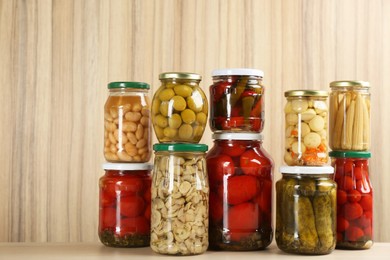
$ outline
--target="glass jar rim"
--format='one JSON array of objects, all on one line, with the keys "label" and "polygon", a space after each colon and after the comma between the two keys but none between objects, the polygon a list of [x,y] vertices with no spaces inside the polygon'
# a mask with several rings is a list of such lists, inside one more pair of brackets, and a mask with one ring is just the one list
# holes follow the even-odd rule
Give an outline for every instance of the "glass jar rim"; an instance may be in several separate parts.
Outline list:
[{"label": "glass jar rim", "polygon": [[117,170],[122,171],[127,170],[131,171],[132,170],[151,170],[153,169],[153,165],[148,163],[104,163],[103,162],[102,167],[104,170]]},{"label": "glass jar rim", "polygon": [[283,174],[306,174],[310,175],[311,174],[315,175],[322,174],[333,174],[334,172],[334,168],[331,166],[320,166],[322,167],[314,166],[281,166],[280,168],[280,172]]},{"label": "glass jar rim", "polygon": [[262,141],[263,139],[263,135],[259,133],[238,133],[230,132],[226,133],[223,132],[219,133],[215,133],[212,135],[212,139],[219,140],[238,140],[257,141]]},{"label": "glass jar rim", "polygon": [[339,81],[334,81],[330,83],[330,87],[355,87],[368,88],[370,87],[370,83],[366,81],[350,80],[343,80]]},{"label": "glass jar rim", "polygon": [[160,74],[159,77],[160,81],[162,79],[174,79],[172,78],[179,79],[198,80],[202,80],[202,76],[198,74],[189,72],[166,72]]},{"label": "glass jar rim", "polygon": [[253,76],[264,77],[264,72],[261,70],[249,68],[227,68],[223,69],[216,69],[212,71],[212,77],[217,76]]}]

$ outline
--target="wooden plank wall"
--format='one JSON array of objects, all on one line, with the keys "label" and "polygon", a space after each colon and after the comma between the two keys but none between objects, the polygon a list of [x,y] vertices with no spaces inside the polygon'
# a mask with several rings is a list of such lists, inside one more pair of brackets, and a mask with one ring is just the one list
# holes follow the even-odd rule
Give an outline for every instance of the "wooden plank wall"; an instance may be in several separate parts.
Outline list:
[{"label": "wooden plank wall", "polygon": [[[144,81],[152,84],[152,92],[159,86],[158,73],[168,71],[191,71],[203,74],[202,86],[208,95],[212,69],[227,67],[245,67],[258,68],[265,71],[266,98],[266,118],[264,146],[275,160],[275,181],[280,178],[277,168],[282,164],[283,140],[283,91],[300,88],[328,90],[328,83],[334,80],[357,79],[370,81],[372,85],[372,146],[371,175],[375,191],[375,241],[390,241],[390,227],[387,217],[390,213],[390,173],[390,131],[390,89],[390,0],[200,0],[196,1],[182,0],[114,0],[0,0],[0,197],[0,241],[70,242],[97,241],[98,193],[98,179],[103,173],[100,166],[103,161],[103,108],[107,94],[106,83],[117,80]],[[201,142],[212,145],[211,133],[208,128]]]}]

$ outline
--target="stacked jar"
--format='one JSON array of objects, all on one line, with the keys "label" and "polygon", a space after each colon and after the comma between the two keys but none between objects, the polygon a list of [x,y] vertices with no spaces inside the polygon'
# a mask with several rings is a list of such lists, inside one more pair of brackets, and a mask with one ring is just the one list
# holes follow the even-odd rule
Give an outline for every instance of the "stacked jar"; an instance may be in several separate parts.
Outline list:
[{"label": "stacked jar", "polygon": [[99,179],[99,222],[98,233],[100,240],[104,245],[114,247],[136,247],[149,246],[150,241],[151,195],[151,174],[152,166],[148,162],[151,156],[151,135],[150,108],[148,95],[149,84],[141,82],[112,82],[108,84],[109,94],[104,109],[104,157],[109,162],[102,164],[106,174]]},{"label": "stacked jar", "polygon": [[279,167],[283,178],[276,183],[277,204],[276,215],[276,230],[275,235],[277,244],[280,249],[289,253],[321,255],[331,253],[336,245],[336,184],[332,178],[334,171],[333,167],[327,166],[328,160],[328,154],[327,121],[328,117],[327,92],[318,90],[293,90],[285,92],[287,102],[284,109],[285,113],[285,145],[284,160],[287,166]]},{"label": "stacked jar", "polygon": [[208,149],[207,145],[198,143],[202,137],[207,122],[208,110],[208,105],[206,97],[199,85],[202,76],[194,73],[184,73],[170,72],[160,74],[161,85],[153,97],[152,106],[152,122],[159,143],[154,145],[155,154],[153,180],[152,178],[151,238],[150,243],[152,250],[160,254],[175,255],[193,255],[200,254],[206,251],[208,247],[209,207],[209,188],[205,157],[205,153]]},{"label": "stacked jar", "polygon": [[273,235],[272,230],[272,177],[273,161],[262,146],[262,132],[264,124],[264,99],[263,72],[255,69],[222,69],[212,71],[213,83],[210,87],[210,126],[213,133],[214,145],[207,155],[206,159],[210,185],[210,248],[217,250],[230,250],[235,251],[264,249],[271,243]]},{"label": "stacked jar", "polygon": [[372,232],[373,224],[373,193],[371,183],[369,178],[370,138],[370,102],[369,83],[362,81],[335,81],[330,83],[331,92],[330,99],[330,147],[333,151],[330,154],[335,171],[334,178],[338,185],[337,200],[338,207],[337,218],[337,248],[352,249],[367,249],[371,247],[373,243],[373,236]]}]

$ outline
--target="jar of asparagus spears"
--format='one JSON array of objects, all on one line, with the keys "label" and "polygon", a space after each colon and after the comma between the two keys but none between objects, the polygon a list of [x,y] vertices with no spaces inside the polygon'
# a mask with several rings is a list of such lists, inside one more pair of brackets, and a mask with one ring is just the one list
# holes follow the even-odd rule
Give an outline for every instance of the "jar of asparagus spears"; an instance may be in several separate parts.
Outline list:
[{"label": "jar of asparagus spears", "polygon": [[369,82],[361,81],[335,81],[330,83],[330,87],[332,91],[330,95],[330,140],[329,145],[332,150],[344,150],[365,151],[370,149],[370,95],[369,90],[370,86]]},{"label": "jar of asparagus spears", "polygon": [[284,166],[280,168],[283,177],[276,184],[276,230],[275,234],[277,245],[281,250],[290,253],[314,255],[330,254],[335,248],[336,244],[336,197],[337,191],[336,184],[332,179],[332,175],[334,171],[333,167],[329,166],[318,167],[310,166]]}]

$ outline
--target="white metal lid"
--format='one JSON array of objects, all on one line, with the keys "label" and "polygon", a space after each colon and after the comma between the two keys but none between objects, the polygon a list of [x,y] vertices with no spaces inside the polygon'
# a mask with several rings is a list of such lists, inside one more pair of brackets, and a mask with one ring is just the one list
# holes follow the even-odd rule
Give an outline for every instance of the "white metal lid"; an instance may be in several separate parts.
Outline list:
[{"label": "white metal lid", "polygon": [[151,170],[153,169],[153,165],[148,163],[105,163],[101,165],[104,170]]},{"label": "white metal lid", "polygon": [[224,69],[216,69],[212,71],[212,76],[217,76],[234,75],[253,76],[255,76],[264,77],[264,73],[262,70],[246,68],[228,68]]},{"label": "white metal lid", "polygon": [[284,173],[289,174],[333,174],[334,172],[334,168],[331,166],[282,166],[280,167],[280,171],[283,175]]},{"label": "white metal lid", "polygon": [[230,132],[228,133],[214,133],[212,136],[213,139],[220,140],[245,140],[262,141],[263,139],[263,135],[259,133],[234,133]]}]

